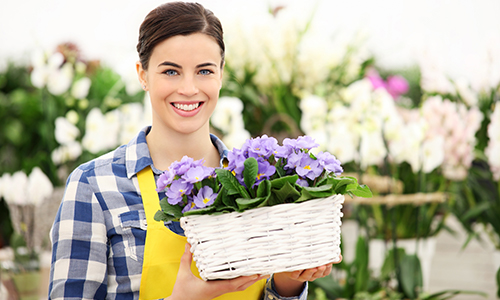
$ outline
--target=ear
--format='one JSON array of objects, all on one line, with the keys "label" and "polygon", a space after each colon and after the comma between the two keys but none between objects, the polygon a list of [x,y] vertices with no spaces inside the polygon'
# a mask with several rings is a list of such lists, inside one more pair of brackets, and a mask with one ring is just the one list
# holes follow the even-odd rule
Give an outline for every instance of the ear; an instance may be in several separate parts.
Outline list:
[{"label": "ear", "polygon": [[140,83],[142,88],[147,91],[148,90],[147,79],[147,71],[143,69],[142,65],[140,61],[137,61],[136,64],[136,69],[138,77]]}]

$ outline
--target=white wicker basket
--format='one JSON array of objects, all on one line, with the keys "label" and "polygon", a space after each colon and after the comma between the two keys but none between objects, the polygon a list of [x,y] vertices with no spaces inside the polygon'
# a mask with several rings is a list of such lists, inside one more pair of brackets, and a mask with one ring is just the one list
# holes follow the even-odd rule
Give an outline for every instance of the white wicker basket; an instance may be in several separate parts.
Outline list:
[{"label": "white wicker basket", "polygon": [[312,268],[339,260],[340,250],[340,230],[342,213],[341,211],[344,195],[335,195],[327,198],[317,199],[299,203],[293,203],[253,209],[240,213],[236,212],[217,215],[194,215],[181,218],[181,225],[185,232],[188,242],[192,245],[191,251],[201,276],[204,280],[221,279],[226,279],[257,274],[268,274]]}]

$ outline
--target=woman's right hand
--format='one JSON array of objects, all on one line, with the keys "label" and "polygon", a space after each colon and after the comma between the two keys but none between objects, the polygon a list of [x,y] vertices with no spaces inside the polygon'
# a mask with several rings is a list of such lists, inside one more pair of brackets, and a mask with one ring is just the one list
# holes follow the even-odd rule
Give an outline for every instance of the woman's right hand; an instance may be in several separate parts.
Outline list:
[{"label": "woman's right hand", "polygon": [[232,279],[212,281],[204,281],[193,274],[191,270],[192,256],[190,250],[190,246],[187,242],[185,249],[185,251],[181,259],[180,266],[175,285],[171,296],[167,298],[172,300],[179,299],[206,300],[212,299],[227,293],[233,292],[242,291],[249,287],[258,281],[265,278],[269,278],[269,275],[261,275],[243,276]]}]

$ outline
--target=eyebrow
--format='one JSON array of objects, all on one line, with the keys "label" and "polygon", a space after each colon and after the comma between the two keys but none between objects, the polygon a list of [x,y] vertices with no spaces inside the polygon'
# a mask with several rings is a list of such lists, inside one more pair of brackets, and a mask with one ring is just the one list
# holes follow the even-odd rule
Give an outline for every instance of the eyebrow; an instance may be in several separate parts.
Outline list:
[{"label": "eyebrow", "polygon": [[[172,66],[176,68],[182,69],[183,68],[179,65],[175,63],[167,61],[164,61],[158,65],[158,67],[165,66]],[[210,66],[218,67],[217,66],[215,63],[206,62],[208,63],[203,63],[196,66],[196,68],[200,68]]]}]

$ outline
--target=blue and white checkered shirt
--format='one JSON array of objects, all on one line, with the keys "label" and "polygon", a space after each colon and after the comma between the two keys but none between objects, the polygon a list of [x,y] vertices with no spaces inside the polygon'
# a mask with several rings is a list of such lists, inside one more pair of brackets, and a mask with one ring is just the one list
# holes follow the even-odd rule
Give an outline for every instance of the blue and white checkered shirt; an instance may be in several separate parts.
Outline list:
[{"label": "blue and white checkered shirt", "polygon": [[[133,140],[111,152],[80,166],[72,172],[68,179],[64,196],[51,231],[52,247],[52,263],[49,290],[49,299],[138,299],[141,279],[142,266],[147,224],[136,174],[147,166],[151,166],[156,178],[160,175],[161,171],[154,168],[145,137],[151,128],[146,126]],[[281,298],[273,288],[273,281],[269,279],[262,299],[296,299],[305,300],[307,296],[307,284],[300,297]],[[212,141],[219,151],[221,159],[227,155],[227,149],[219,139],[212,135]],[[182,229],[178,225],[174,232],[182,234]]]}]

